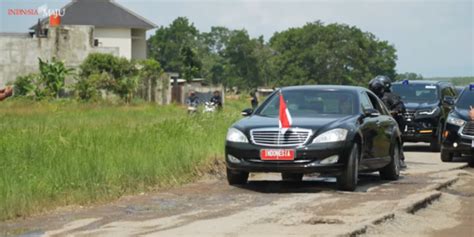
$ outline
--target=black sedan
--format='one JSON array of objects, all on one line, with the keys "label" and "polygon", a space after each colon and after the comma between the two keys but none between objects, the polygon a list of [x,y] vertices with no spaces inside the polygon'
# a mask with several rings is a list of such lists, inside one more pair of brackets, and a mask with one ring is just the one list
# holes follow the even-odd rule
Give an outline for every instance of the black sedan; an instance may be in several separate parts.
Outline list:
[{"label": "black sedan", "polygon": [[[297,86],[283,88],[273,93],[254,111],[247,109],[242,113],[247,117],[232,125],[228,132],[226,142],[226,154],[227,176],[230,185],[245,184],[248,179],[249,172],[281,172],[283,180],[300,181],[305,173],[318,173],[337,176],[338,189],[352,191],[356,189],[359,172],[366,172],[379,171],[382,178],[389,180],[398,180],[400,168],[401,135],[396,122],[390,115],[383,103],[371,92],[361,87],[341,86]],[[285,131],[279,128],[279,120],[280,92],[283,97],[292,119],[291,128]]]},{"label": "black sedan", "polygon": [[453,156],[466,154],[471,156],[469,162],[472,167],[474,167],[474,117],[471,117],[469,113],[474,106],[474,85],[466,87],[458,98],[453,109],[448,116],[443,134],[443,139],[441,151],[441,159],[445,162],[449,162],[453,160]]}]

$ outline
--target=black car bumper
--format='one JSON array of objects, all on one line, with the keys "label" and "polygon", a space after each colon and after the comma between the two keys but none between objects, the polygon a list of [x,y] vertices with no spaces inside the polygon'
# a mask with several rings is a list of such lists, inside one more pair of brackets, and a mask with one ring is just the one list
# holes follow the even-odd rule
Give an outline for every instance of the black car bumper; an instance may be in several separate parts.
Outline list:
[{"label": "black car bumper", "polygon": [[[226,142],[226,160],[227,168],[238,171],[253,172],[277,172],[300,173],[314,173],[337,174],[346,166],[346,158],[351,148],[351,144],[346,142],[341,142],[322,144],[312,144],[305,146],[294,148],[280,148],[283,149],[295,149],[295,159],[291,161],[268,161],[260,159],[260,151],[263,149],[281,149],[278,147],[268,147],[260,146],[248,143],[238,143]],[[338,155],[338,159],[337,163],[329,164],[320,164],[324,159]]]},{"label": "black car bumper", "polygon": [[473,145],[474,136],[470,136],[460,135],[459,131],[460,127],[450,124],[446,124],[446,128],[444,134],[443,133],[444,138],[442,144],[442,149],[447,152],[461,154],[474,155],[474,149]]},{"label": "black car bumper", "polygon": [[424,117],[422,118],[415,118],[409,119],[405,118],[405,125],[402,129],[402,138],[404,142],[429,142],[436,141],[437,137],[439,118],[437,117]]}]

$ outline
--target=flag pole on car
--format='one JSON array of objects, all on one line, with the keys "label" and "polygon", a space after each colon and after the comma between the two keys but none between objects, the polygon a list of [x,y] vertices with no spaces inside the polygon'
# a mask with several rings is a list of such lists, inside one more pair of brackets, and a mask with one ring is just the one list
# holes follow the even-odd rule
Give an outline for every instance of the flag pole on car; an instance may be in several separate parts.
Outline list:
[{"label": "flag pole on car", "polygon": [[283,96],[282,91],[280,88],[279,95],[279,125],[280,133],[286,133],[287,130],[290,129],[292,123],[292,119],[291,114],[290,114]]}]

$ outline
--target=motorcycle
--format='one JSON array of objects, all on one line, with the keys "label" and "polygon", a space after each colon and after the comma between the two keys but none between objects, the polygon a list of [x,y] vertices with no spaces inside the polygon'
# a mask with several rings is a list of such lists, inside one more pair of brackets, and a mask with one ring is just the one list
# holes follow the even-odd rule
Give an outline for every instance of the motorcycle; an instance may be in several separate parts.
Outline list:
[{"label": "motorcycle", "polygon": [[206,113],[214,113],[217,109],[217,104],[216,104],[213,102],[205,102],[204,107],[204,108],[203,112]]},{"label": "motorcycle", "polygon": [[187,108],[188,114],[193,114],[197,113],[198,109],[198,103],[189,103]]}]

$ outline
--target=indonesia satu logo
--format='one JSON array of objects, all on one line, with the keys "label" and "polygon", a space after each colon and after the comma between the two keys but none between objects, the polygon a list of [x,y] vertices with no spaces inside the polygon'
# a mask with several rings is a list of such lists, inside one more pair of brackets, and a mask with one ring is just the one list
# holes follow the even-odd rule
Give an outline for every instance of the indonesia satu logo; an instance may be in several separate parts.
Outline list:
[{"label": "indonesia satu logo", "polygon": [[52,9],[48,8],[47,4],[44,4],[37,8],[23,9],[18,8],[12,9],[8,9],[8,15],[19,16],[40,16],[45,17],[56,16],[60,16],[60,17],[64,16],[66,12],[65,9]]}]

